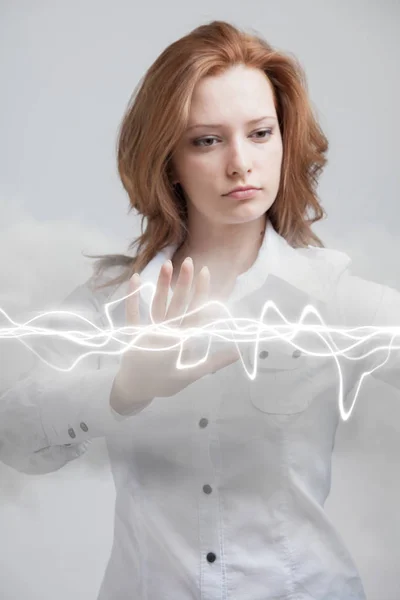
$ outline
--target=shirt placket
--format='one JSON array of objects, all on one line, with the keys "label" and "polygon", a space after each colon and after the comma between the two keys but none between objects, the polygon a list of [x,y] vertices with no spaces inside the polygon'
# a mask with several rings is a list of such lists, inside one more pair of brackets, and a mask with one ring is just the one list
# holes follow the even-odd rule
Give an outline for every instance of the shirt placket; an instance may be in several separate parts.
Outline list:
[{"label": "shirt placket", "polygon": [[198,423],[198,451],[199,461],[203,466],[203,480],[200,484],[199,495],[199,540],[200,562],[200,600],[225,600],[226,596],[225,575],[225,565],[223,553],[222,518],[219,487],[220,479],[220,454],[217,421],[221,399],[216,375],[211,374],[204,378],[205,387],[201,405],[201,416]]}]

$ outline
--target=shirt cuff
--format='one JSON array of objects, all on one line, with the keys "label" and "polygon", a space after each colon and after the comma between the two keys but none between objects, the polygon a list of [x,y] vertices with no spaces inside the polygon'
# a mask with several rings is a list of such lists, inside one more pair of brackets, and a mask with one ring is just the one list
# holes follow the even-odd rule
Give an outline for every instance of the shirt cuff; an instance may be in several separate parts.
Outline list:
[{"label": "shirt cuff", "polygon": [[41,407],[41,416],[43,428],[49,445],[70,444],[76,444],[92,438],[105,436],[117,432],[125,422],[145,409],[148,404],[142,405],[126,415],[119,414],[110,406],[110,396],[114,380],[119,368],[118,363],[104,368],[89,371],[85,373],[69,372],[65,378],[65,385],[61,385],[60,379],[49,381],[45,384],[45,392],[42,396]]}]

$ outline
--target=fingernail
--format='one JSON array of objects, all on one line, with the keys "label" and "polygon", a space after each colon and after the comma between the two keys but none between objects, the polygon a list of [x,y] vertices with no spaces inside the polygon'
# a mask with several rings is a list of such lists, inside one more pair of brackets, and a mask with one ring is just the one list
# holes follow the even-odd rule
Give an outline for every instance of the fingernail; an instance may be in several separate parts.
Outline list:
[{"label": "fingernail", "polygon": [[189,263],[189,262],[193,263],[193,261],[191,257],[187,257],[184,261],[185,263]]}]

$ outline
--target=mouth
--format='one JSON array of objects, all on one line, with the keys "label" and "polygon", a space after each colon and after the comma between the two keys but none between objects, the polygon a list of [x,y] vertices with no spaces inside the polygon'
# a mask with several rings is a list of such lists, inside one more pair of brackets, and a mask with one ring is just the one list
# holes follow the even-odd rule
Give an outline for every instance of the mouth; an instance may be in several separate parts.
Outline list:
[{"label": "mouth", "polygon": [[251,198],[258,194],[260,192],[261,188],[248,188],[243,190],[243,189],[230,192],[227,194],[225,194],[225,196],[234,198],[239,199],[246,199]]},{"label": "mouth", "polygon": [[253,186],[240,186],[231,190],[228,193],[224,194],[222,194],[226,196],[238,192],[256,190],[262,189],[254,186]]}]

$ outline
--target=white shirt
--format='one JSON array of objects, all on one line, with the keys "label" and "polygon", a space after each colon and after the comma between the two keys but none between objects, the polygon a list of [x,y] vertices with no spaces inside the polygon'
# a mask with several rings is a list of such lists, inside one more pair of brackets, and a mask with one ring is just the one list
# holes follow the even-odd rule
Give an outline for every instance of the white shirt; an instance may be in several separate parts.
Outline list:
[{"label": "white shirt", "polygon": [[[338,405],[338,373],[332,357],[323,359],[295,351],[287,341],[261,342],[258,348],[258,374],[253,382],[247,377],[240,361],[200,380],[171,398],[157,398],[134,416],[122,417],[109,408],[110,389],[119,366],[119,356],[94,355],[80,362],[71,372],[59,372],[38,362],[33,370],[0,397],[0,459],[24,473],[47,473],[82,455],[93,437],[105,436],[116,489],[114,542],[98,600],[264,600],[360,600],[366,598],[357,568],[323,509],[330,490],[331,458],[340,417]],[[399,321],[400,294],[391,288],[351,275],[348,256],[335,250],[315,248],[293,249],[269,224],[256,261],[247,272],[239,276],[227,304],[235,316],[247,315],[259,320],[265,300],[274,299],[285,317],[296,322],[304,306],[311,303],[327,323],[343,326],[392,325]],[[102,306],[113,301],[110,312],[115,327],[124,327],[125,305],[117,301],[128,293],[126,283],[93,293],[86,282],[73,291],[60,308],[77,311],[100,327],[108,327]],[[36,347],[49,363],[65,368],[83,351],[74,344],[41,338]],[[351,404],[361,372],[383,360],[376,354],[363,361],[348,361],[343,366],[343,393]],[[142,282],[156,282],[161,266],[177,247],[171,246],[158,254],[141,273]],[[400,388],[399,366],[395,357],[373,374]],[[254,343],[243,349],[243,359],[250,372],[254,364]],[[151,289],[143,290],[141,302],[144,318],[151,298]],[[120,349],[117,343],[106,348]]]}]

